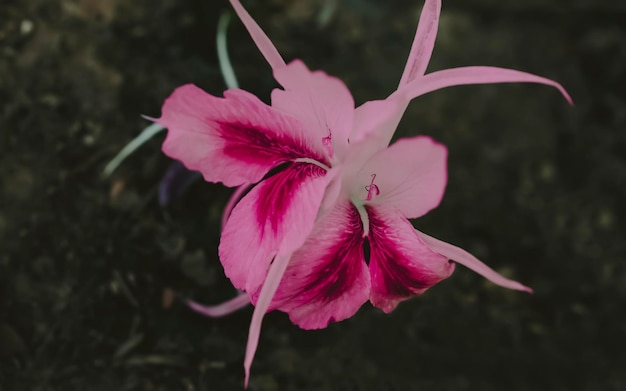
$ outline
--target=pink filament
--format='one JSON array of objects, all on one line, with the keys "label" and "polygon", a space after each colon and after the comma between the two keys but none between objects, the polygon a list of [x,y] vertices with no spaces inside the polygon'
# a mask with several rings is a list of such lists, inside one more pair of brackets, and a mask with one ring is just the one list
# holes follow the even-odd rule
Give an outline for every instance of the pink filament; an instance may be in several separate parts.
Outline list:
[{"label": "pink filament", "polygon": [[372,179],[370,185],[366,186],[365,189],[368,192],[367,196],[366,201],[370,201],[372,200],[374,196],[378,196],[380,193],[378,186],[374,184],[374,181],[376,177],[376,173],[371,175]]}]

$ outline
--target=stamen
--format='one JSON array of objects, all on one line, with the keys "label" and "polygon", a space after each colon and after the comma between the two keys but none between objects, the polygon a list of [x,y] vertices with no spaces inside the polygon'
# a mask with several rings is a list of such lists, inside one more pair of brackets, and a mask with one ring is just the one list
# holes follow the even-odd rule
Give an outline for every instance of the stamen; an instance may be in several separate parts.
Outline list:
[{"label": "stamen", "polygon": [[322,142],[324,146],[331,146],[332,136],[330,128],[327,128],[328,132],[328,136],[322,138]]},{"label": "stamen", "polygon": [[330,128],[327,128],[328,132],[328,136],[322,138],[322,143],[324,147],[326,147],[330,157],[332,158],[333,156],[332,140],[332,136]]},{"label": "stamen", "polygon": [[365,189],[368,193],[366,199],[366,201],[371,201],[374,196],[378,196],[380,194],[380,190],[376,184],[374,184],[374,181],[376,177],[376,173],[371,175],[372,179],[370,185],[366,186],[365,185]]}]

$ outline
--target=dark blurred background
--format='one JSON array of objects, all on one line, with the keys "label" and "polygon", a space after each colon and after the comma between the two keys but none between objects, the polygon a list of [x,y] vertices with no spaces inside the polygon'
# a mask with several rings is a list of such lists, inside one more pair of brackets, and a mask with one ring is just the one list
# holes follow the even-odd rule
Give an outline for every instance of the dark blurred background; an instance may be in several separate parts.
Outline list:
[{"label": "dark blurred background", "polygon": [[[553,88],[533,85],[458,86],[415,99],[401,124],[397,135],[429,134],[449,146],[449,185],[441,207],[414,223],[423,231],[468,249],[502,273],[534,287],[535,295],[504,290],[459,266],[452,277],[388,315],[367,305],[353,318],[320,331],[301,331],[282,312],[267,315],[249,389],[255,390],[626,390],[626,2],[619,0],[546,1],[542,0],[446,0],[430,71],[464,65],[496,65],[536,73],[562,82],[576,103],[571,108]],[[213,304],[235,295],[217,260],[220,215],[230,191],[220,186],[197,181],[184,196],[163,210],[157,203],[157,186],[170,162],[160,151],[161,135],[148,143],[105,180],[99,176],[106,163],[148,123],[139,114],[158,116],[163,100],[179,85],[191,82],[218,96],[225,88],[218,66],[214,40],[218,16],[231,8],[226,0],[59,0],[0,1],[0,390],[239,390],[243,382],[242,363],[251,308],[222,319],[207,319],[186,309],[171,293]],[[301,58],[313,69],[321,69],[346,81],[358,103],[387,96],[397,86],[417,24],[422,0],[338,0],[333,12],[331,0],[258,0],[244,3],[287,60]],[[236,18],[229,29],[229,50],[241,86],[267,102],[274,82],[269,68]]]}]

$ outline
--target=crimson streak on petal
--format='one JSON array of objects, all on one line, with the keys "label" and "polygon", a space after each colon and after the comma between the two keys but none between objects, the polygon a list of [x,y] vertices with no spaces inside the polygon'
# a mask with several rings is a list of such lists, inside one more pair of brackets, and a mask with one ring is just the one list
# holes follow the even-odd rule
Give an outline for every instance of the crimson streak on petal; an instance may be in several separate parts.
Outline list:
[{"label": "crimson streak on petal", "polygon": [[351,278],[364,260],[363,249],[363,231],[358,213],[351,205],[347,211],[348,223],[336,242],[331,245],[320,257],[316,266],[306,280],[300,293],[310,300],[316,300],[322,303],[327,303],[337,299],[347,291],[353,282]]},{"label": "crimson streak on petal", "polygon": [[345,319],[353,315],[368,299],[370,287],[370,280],[363,252],[363,230],[358,212],[352,205],[347,203],[337,206],[319,220],[314,230],[301,249],[294,253],[276,294],[272,307],[289,313],[291,320],[302,328],[309,329],[324,328],[331,322]]},{"label": "crimson streak on petal", "polygon": [[[264,181],[264,186],[260,188],[259,196],[259,200],[256,207],[256,216],[259,227],[265,230],[269,221],[273,234],[277,234],[282,225],[285,214],[294,200],[300,186],[307,180],[323,176],[327,173],[323,168],[309,163],[294,163],[287,168]],[[289,227],[283,227],[283,229],[289,229]]]},{"label": "crimson streak on petal", "polygon": [[262,181],[249,192],[234,208],[223,230],[219,248],[220,259],[226,274],[237,288],[244,290],[251,294],[257,292],[263,284],[271,262],[281,248],[288,248],[290,253],[302,246],[312,229],[329,179],[332,175],[326,174],[325,170],[315,165],[306,163],[296,163],[289,166],[284,170]]},{"label": "crimson streak on petal", "polygon": [[265,104],[253,95],[242,90],[233,89],[224,92],[224,98],[215,97],[192,85],[186,85],[176,89],[163,105],[161,118],[157,120],[161,125],[168,128],[168,134],[163,145],[163,151],[169,156],[182,162],[187,168],[201,172],[207,182],[222,182],[229,187],[258,182],[273,168],[282,163],[302,159],[312,159],[328,166],[327,152],[320,139],[311,135],[307,125],[297,118],[283,113]]},{"label": "crimson streak on petal", "polygon": [[399,302],[417,294],[420,294],[443,279],[447,278],[454,270],[454,265],[444,257],[430,250],[416,233],[409,221],[395,208],[370,207],[366,207],[370,222],[370,232],[368,238],[370,242],[370,270],[372,281],[372,292],[370,300],[372,304],[380,308],[387,313],[392,311]]},{"label": "crimson streak on petal", "polygon": [[242,123],[216,121],[217,131],[225,141],[224,153],[230,157],[246,163],[270,166],[275,166],[281,163],[295,160],[299,158],[309,158],[325,164],[330,165],[325,157],[311,150],[304,140],[295,139],[278,133],[274,130],[255,125]]}]

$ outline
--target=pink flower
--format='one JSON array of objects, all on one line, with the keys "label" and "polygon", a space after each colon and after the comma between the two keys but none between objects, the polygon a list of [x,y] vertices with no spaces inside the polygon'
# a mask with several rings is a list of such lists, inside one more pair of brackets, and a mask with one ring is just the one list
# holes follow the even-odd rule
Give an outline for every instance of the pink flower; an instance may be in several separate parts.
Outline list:
[{"label": "pink flower", "polygon": [[[420,217],[438,206],[443,196],[447,180],[447,148],[427,137],[420,136],[402,140],[369,156],[371,139],[356,146],[352,160],[344,166],[341,191],[333,206],[321,214],[305,244],[292,255],[270,308],[288,312],[292,322],[306,329],[325,328],[329,322],[342,320],[352,316],[367,301],[389,313],[403,300],[423,292],[451,274],[455,268],[452,259],[478,272],[494,282],[509,288],[530,291],[527,287],[502,277],[462,250],[449,245],[444,245],[414,229],[408,219]],[[364,248],[369,248],[369,258],[365,255]]]},{"label": "pink flower", "polygon": [[[419,136],[400,141],[369,156],[356,156],[362,153],[369,154],[366,141],[355,146],[355,154],[344,168],[342,181],[344,185],[332,207],[320,216],[305,244],[292,255],[274,298],[271,307],[288,312],[292,321],[305,329],[324,328],[329,322],[342,320],[354,315],[362,304],[369,300],[385,312],[391,312],[400,301],[421,293],[453,272],[454,266],[448,258],[430,249],[409,222],[407,218],[418,218],[439,205],[445,190],[447,175],[446,165],[447,149],[427,137]],[[369,247],[369,258],[363,251]]]},{"label": "pink flower", "polygon": [[[437,89],[456,85],[504,82],[532,82],[555,86],[571,102],[565,90],[555,81],[517,71],[491,67],[470,67],[445,70],[424,75],[434,45],[441,5],[440,0],[426,0],[409,58],[397,90],[385,100],[368,102],[355,109],[352,95],[341,81],[322,72],[312,72],[300,61],[285,63],[272,43],[237,0],[229,0],[283,87],[272,92],[272,105],[268,106],[249,93],[236,89],[225,91],[224,98],[214,97],[191,85],[181,86],[165,101],[159,123],[169,130],[163,149],[167,155],[202,173],[206,181],[223,183],[227,186],[248,186],[258,183],[234,208],[223,230],[219,251],[226,274],[236,287],[247,292],[255,304],[244,364],[247,382],[264,315],[270,308],[288,312],[292,320],[303,328],[319,328],[351,316],[368,300],[386,312],[392,311],[400,301],[424,291],[453,272],[451,258],[499,284],[512,289],[529,290],[521,284],[505,279],[463,250],[415,231],[407,219],[420,217],[440,203],[446,184],[446,148],[424,136],[402,140],[388,147],[398,122],[411,99]],[[365,260],[364,243],[370,247],[369,266]],[[283,169],[265,179],[269,172],[278,167]]]}]

